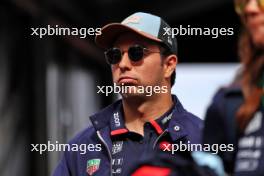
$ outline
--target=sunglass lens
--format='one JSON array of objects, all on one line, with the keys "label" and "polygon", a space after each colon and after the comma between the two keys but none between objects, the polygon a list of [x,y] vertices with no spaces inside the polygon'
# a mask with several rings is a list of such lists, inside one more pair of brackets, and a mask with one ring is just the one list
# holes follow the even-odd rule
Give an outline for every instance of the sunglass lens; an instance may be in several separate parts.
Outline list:
[{"label": "sunglass lens", "polygon": [[142,59],[144,54],[144,50],[142,46],[136,45],[137,46],[133,46],[129,48],[128,53],[129,57],[132,61],[136,62]]},{"label": "sunglass lens", "polygon": [[120,62],[121,58],[122,58],[122,54],[120,50],[121,49],[116,48],[112,48],[110,49],[105,53],[106,59],[109,64],[118,64],[116,63]]}]

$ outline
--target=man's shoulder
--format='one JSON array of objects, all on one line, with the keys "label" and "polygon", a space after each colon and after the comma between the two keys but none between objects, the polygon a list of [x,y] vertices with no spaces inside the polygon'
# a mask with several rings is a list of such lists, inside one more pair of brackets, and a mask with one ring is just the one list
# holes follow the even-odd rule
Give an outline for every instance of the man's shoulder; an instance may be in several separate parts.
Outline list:
[{"label": "man's shoulder", "polygon": [[97,131],[103,128],[109,124],[109,120],[111,115],[120,103],[120,100],[117,101],[107,106],[90,116],[90,118],[91,124],[87,127],[79,132],[71,139],[69,143],[81,143],[93,140],[96,135],[96,131]]},{"label": "man's shoulder", "polygon": [[187,120],[191,125],[196,126],[200,128],[201,128],[203,124],[203,120],[197,116],[191,113],[192,112],[185,111],[184,116],[185,116],[185,120]]},{"label": "man's shoulder", "polygon": [[203,120],[200,119],[200,118],[184,109],[181,103],[178,101],[175,106],[175,107],[172,120],[170,126],[172,127],[179,126],[178,130],[182,129],[181,130],[181,134],[186,135],[187,135],[187,140],[191,142],[192,143],[201,143],[201,139],[203,126]]},{"label": "man's shoulder", "polygon": [[91,143],[89,142],[93,141],[94,138],[96,134],[96,132],[95,128],[91,125],[89,125],[89,126],[77,133],[69,142],[71,144],[80,144]]},{"label": "man's shoulder", "polygon": [[212,103],[217,102],[219,102],[217,103],[221,102],[227,98],[236,96],[236,97],[240,96],[238,97],[243,97],[243,95],[242,88],[239,86],[224,86],[226,87],[222,86],[224,87],[220,87],[215,93],[212,100],[214,102]]},{"label": "man's shoulder", "polygon": [[200,129],[202,127],[203,121],[198,117],[185,109],[177,97],[174,95],[175,106],[174,107],[174,116],[176,117],[172,118],[185,126],[191,126],[196,127]]},{"label": "man's shoulder", "polygon": [[183,120],[184,118],[184,123],[183,123],[185,131],[187,132],[188,136],[188,140],[192,143],[201,143],[201,139],[203,127],[204,125],[203,120],[200,119],[200,118],[193,114],[187,111],[186,110]]}]

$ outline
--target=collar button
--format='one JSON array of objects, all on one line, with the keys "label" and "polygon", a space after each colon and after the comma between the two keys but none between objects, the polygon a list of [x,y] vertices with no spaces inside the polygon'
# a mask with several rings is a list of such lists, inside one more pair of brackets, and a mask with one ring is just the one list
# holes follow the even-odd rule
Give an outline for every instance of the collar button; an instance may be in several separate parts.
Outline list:
[{"label": "collar button", "polygon": [[175,132],[176,131],[180,131],[180,127],[177,125],[175,126],[174,127]]}]

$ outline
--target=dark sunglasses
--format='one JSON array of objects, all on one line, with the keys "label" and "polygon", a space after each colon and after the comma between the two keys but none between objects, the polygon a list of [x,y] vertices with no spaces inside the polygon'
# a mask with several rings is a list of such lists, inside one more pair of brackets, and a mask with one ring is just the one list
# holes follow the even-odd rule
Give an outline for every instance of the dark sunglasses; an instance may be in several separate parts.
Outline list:
[{"label": "dark sunglasses", "polygon": [[[147,53],[160,53],[160,51],[152,51],[140,45],[132,45],[134,46],[130,46],[128,50],[127,50],[129,58],[131,61],[136,62],[140,61],[144,56]],[[111,65],[116,64],[120,62],[125,51],[122,51],[120,48],[114,47],[109,49],[105,52],[105,56],[107,63],[109,63]]]},{"label": "dark sunglasses", "polygon": [[[242,15],[244,12],[246,6],[249,1],[250,0],[234,0],[235,6],[235,10],[238,15]],[[264,0],[256,0],[259,7],[259,8],[263,10],[264,8]]]}]

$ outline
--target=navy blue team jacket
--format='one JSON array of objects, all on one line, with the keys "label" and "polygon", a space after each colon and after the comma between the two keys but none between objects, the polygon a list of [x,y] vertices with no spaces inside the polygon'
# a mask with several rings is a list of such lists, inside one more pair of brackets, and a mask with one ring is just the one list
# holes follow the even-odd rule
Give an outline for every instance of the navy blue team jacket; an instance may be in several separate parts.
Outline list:
[{"label": "navy blue team jacket", "polygon": [[[122,100],[118,100],[118,101],[112,104],[95,114],[90,117],[92,125],[80,133],[69,142],[69,144],[79,144],[94,145],[94,147],[91,146],[90,150],[83,154],[81,152],[71,151],[65,151],[63,156],[60,162],[54,172],[52,176],[85,176],[89,175],[102,176],[107,176],[111,175],[112,169],[112,158],[111,154],[112,148],[112,143],[110,133],[110,119],[115,117],[116,112],[120,110],[116,108],[121,106]],[[171,118],[168,123],[168,127],[166,130],[171,137],[174,143],[181,141],[187,143],[188,140],[192,144],[200,144],[201,142],[202,120],[185,110],[180,102],[176,96],[172,95],[173,97],[174,105],[172,109],[172,114]],[[130,152],[125,153],[128,157],[134,154]],[[178,129],[182,130],[174,130],[176,125]]]}]

